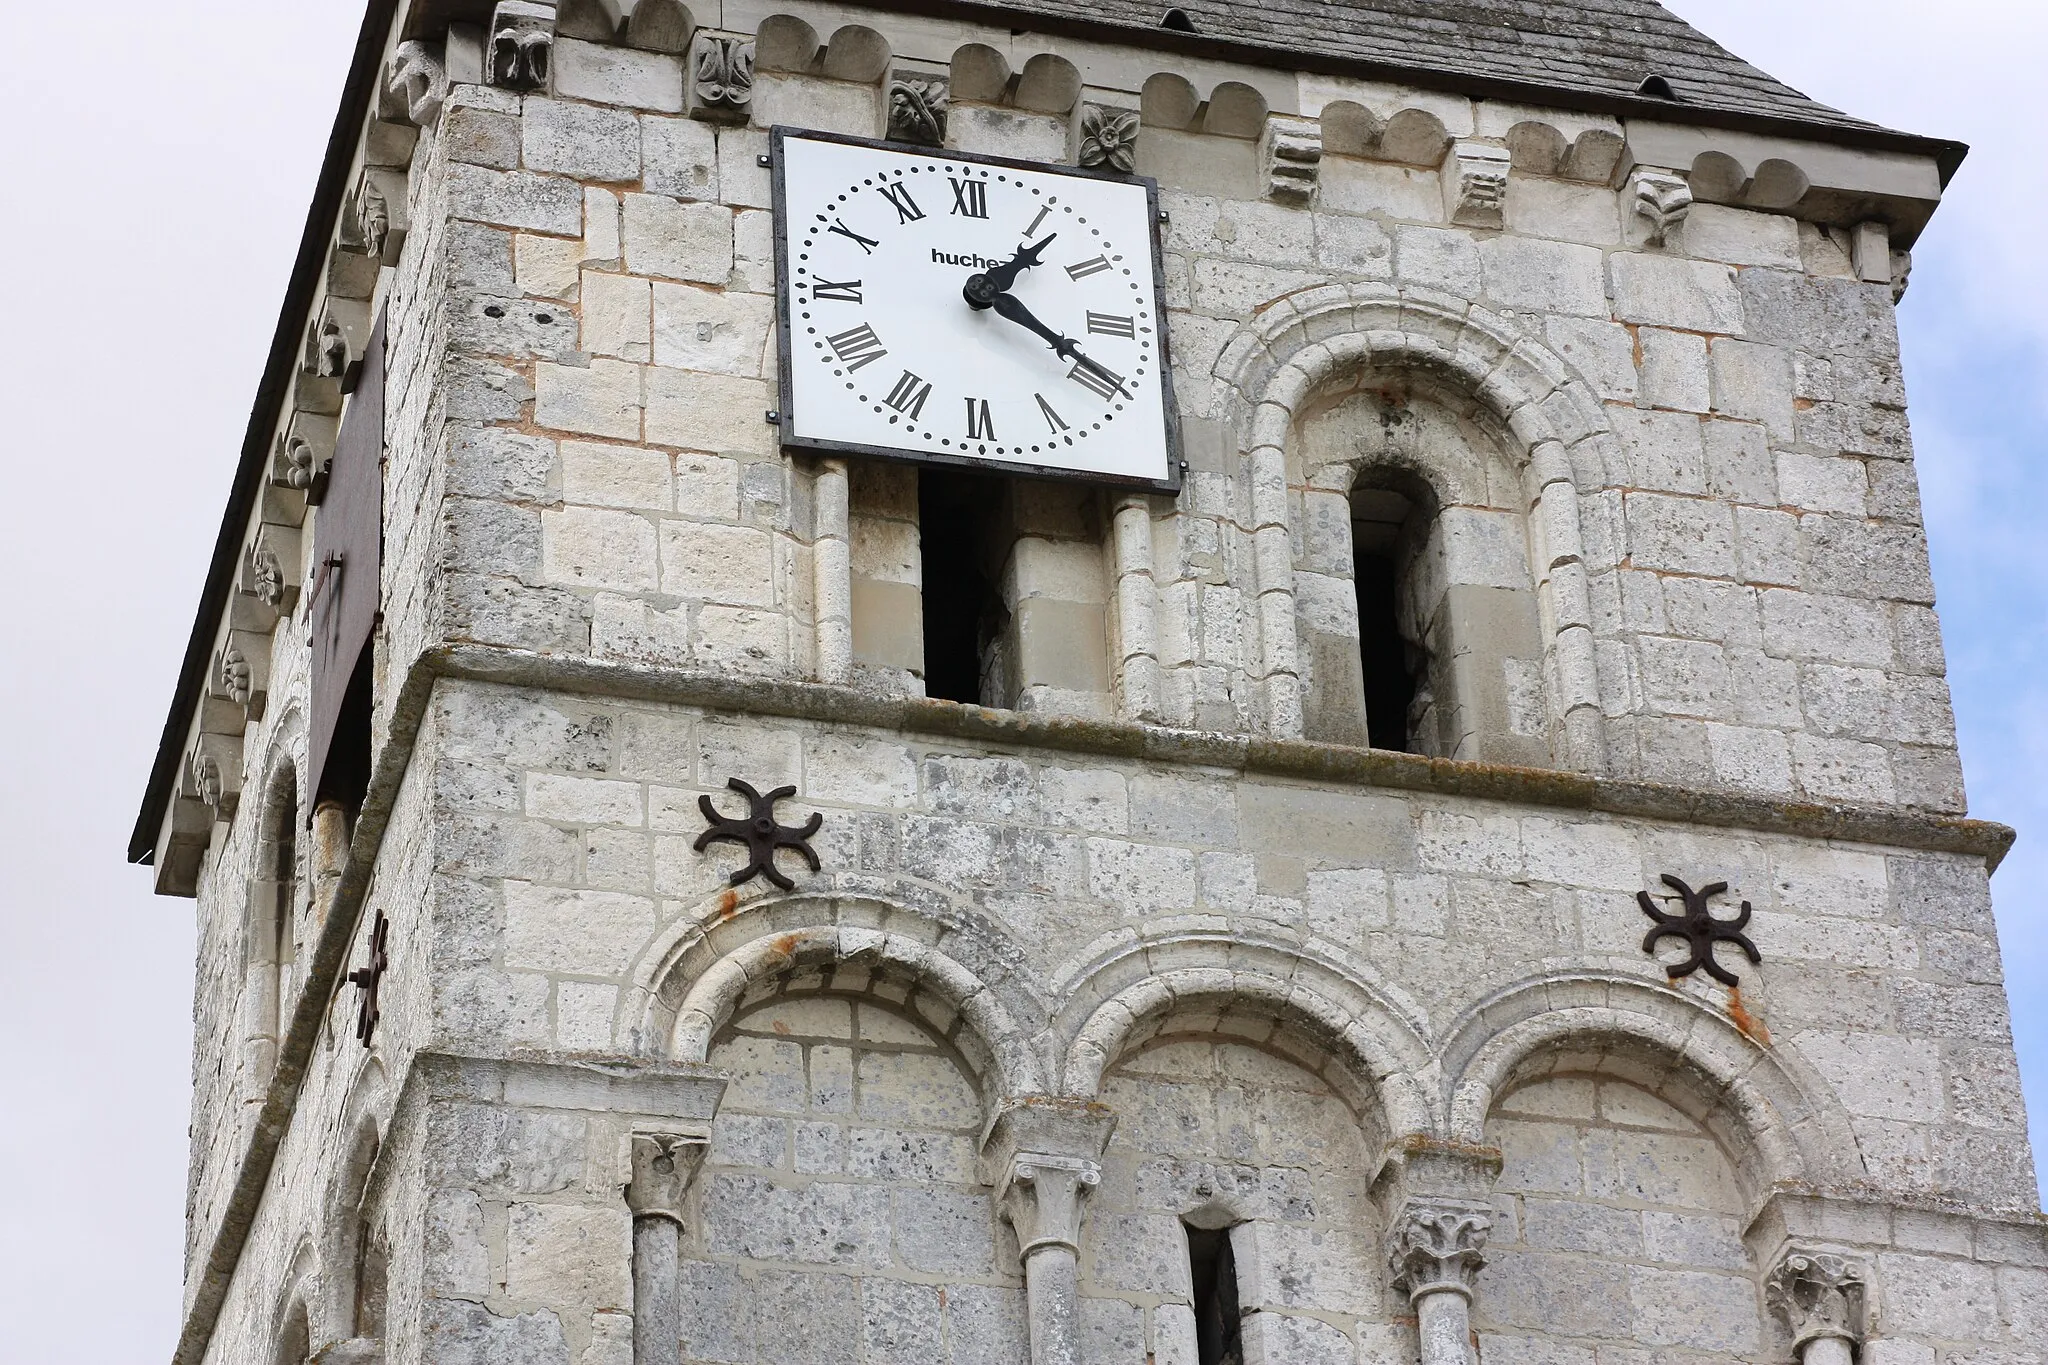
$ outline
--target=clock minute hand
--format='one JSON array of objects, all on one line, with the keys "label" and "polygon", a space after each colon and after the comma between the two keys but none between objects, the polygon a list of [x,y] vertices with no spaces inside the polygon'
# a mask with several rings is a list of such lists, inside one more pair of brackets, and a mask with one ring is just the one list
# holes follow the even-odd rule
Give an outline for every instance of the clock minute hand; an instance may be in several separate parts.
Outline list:
[{"label": "clock minute hand", "polygon": [[990,305],[999,315],[1026,328],[1046,341],[1061,359],[1072,359],[1078,356],[1077,348],[1071,340],[1050,328],[1034,315],[1023,302],[1007,292],[999,292],[992,298]]},{"label": "clock minute hand", "polygon": [[1026,328],[1046,340],[1059,358],[1072,360],[1094,373],[1103,380],[1115,386],[1115,392],[1128,399],[1131,395],[1125,391],[1119,379],[1080,351],[1073,341],[1045,325],[1014,295],[1002,292],[993,299],[991,305],[999,315]]}]

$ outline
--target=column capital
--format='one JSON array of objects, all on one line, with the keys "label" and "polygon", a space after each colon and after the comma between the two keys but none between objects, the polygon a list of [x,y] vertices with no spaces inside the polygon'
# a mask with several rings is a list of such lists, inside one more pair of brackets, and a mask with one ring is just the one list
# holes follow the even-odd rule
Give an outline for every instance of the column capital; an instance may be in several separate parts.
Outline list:
[{"label": "column capital", "polygon": [[1858,1345],[1863,1339],[1867,1281],[1862,1265],[1840,1255],[1794,1247],[1786,1250],[1766,1279],[1766,1300],[1771,1309],[1790,1329],[1797,1349],[1815,1339],[1834,1338]]},{"label": "column capital", "polygon": [[684,1199],[708,1152],[709,1136],[703,1133],[635,1134],[631,1140],[631,1178],[623,1193],[634,1218],[662,1218],[682,1226]]},{"label": "column capital", "polygon": [[1014,1226],[1024,1260],[1043,1247],[1063,1246],[1078,1252],[1082,1201],[1101,1179],[1100,1160],[1116,1123],[1115,1112],[1098,1102],[1051,1096],[1029,1096],[1004,1104],[995,1117],[981,1151],[985,1181],[996,1189],[1000,1211]]},{"label": "column capital", "polygon": [[1464,1199],[1414,1198],[1405,1201],[1393,1220],[1389,1235],[1389,1265],[1395,1288],[1416,1303],[1428,1295],[1448,1292],[1470,1300],[1477,1271],[1485,1264],[1484,1249],[1493,1222],[1490,1206]]}]

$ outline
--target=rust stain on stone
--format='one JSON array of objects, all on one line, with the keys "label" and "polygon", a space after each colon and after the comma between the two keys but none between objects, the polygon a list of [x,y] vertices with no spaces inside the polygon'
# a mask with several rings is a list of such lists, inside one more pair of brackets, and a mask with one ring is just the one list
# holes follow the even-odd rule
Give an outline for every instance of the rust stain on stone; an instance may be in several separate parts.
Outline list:
[{"label": "rust stain on stone", "polygon": [[729,920],[736,914],[738,898],[736,890],[729,887],[720,893],[717,904],[717,914],[720,921]]},{"label": "rust stain on stone", "polygon": [[1743,1000],[1740,986],[1729,986],[1727,1008],[1732,1020],[1744,1034],[1766,1048],[1772,1045],[1771,1034],[1762,1021],[1750,1012]]}]

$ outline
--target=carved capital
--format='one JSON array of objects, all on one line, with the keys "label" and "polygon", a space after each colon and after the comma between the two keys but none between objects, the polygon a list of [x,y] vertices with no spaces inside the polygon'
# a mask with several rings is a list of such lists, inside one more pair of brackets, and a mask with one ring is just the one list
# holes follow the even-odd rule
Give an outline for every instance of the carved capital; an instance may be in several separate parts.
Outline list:
[{"label": "carved capital", "polygon": [[1287,115],[1269,115],[1261,141],[1262,164],[1265,170],[1267,194],[1274,199],[1294,206],[1305,206],[1314,198],[1323,151],[1322,128],[1319,120]]},{"label": "carved capital", "polygon": [[1412,1200],[1404,1204],[1391,1229],[1389,1261],[1394,1287],[1415,1302],[1432,1293],[1451,1292],[1469,1300],[1477,1272],[1485,1264],[1484,1249],[1491,1227],[1491,1211],[1483,1205],[1461,1201]]},{"label": "carved capital", "polygon": [[1020,1153],[1014,1158],[999,1188],[999,1207],[1003,1217],[1013,1225],[1024,1260],[1043,1247],[1065,1246],[1078,1254],[1082,1205],[1086,1196],[1101,1180],[1100,1164],[1096,1161],[1043,1153]]},{"label": "carved capital", "polygon": [[636,1134],[632,1137],[631,1178],[623,1193],[634,1218],[663,1218],[682,1225],[684,1200],[708,1152],[709,1137],[699,1134]]},{"label": "carved capital", "polygon": [[937,147],[944,145],[946,112],[949,103],[947,78],[900,74],[890,81],[888,93],[888,120],[887,135],[889,139]]},{"label": "carved capital", "polygon": [[1855,1345],[1863,1340],[1866,1296],[1866,1278],[1860,1266],[1838,1255],[1793,1249],[1787,1252],[1766,1280],[1766,1300],[1773,1312],[1788,1326],[1798,1347],[1814,1339],[1837,1338]]},{"label": "carved capital", "polygon": [[753,92],[755,46],[753,38],[738,34],[699,30],[691,41],[689,65],[692,92],[688,109],[692,117],[717,121],[743,122],[748,118]]},{"label": "carved capital", "polygon": [[489,84],[513,90],[545,90],[549,85],[552,69],[552,48],[557,26],[556,4],[541,0],[500,0],[493,14],[486,51],[486,78]]},{"label": "carved capital", "polygon": [[1142,119],[1137,111],[1084,103],[1079,110],[1077,164],[1085,168],[1104,168],[1124,174],[1135,173],[1136,143]]},{"label": "carved capital", "polygon": [[1445,160],[1442,171],[1446,211],[1451,222],[1467,227],[1498,228],[1503,225],[1503,209],[1511,161],[1509,149],[1470,142],[1458,142]]},{"label": "carved capital", "polygon": [[1665,246],[1669,234],[1684,223],[1695,200],[1688,180],[1672,172],[1643,168],[1632,173],[1628,192],[1632,215],[1645,224],[1645,244],[1653,246]]}]

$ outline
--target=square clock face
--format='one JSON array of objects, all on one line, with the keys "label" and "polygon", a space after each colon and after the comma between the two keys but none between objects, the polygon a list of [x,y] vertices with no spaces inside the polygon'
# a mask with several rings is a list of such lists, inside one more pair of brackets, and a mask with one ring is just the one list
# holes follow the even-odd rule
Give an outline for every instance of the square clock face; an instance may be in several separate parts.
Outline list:
[{"label": "square clock face", "polygon": [[780,321],[782,438],[790,448],[966,465],[1175,491],[1181,471],[1166,345],[1153,181],[778,128],[772,134]]}]

